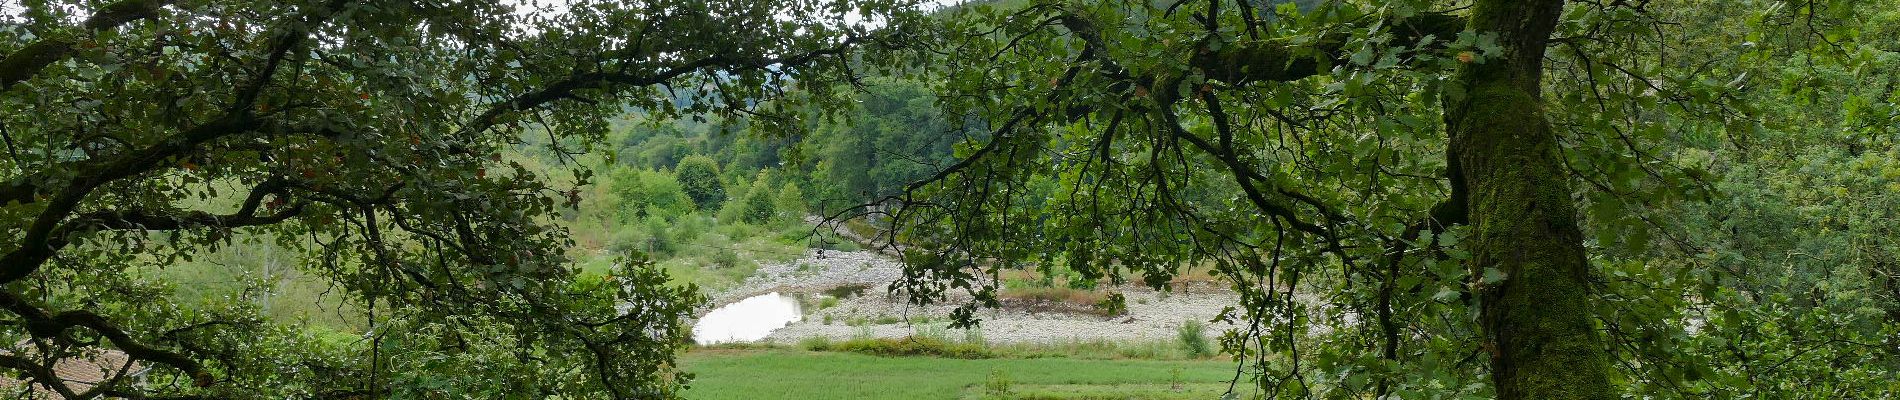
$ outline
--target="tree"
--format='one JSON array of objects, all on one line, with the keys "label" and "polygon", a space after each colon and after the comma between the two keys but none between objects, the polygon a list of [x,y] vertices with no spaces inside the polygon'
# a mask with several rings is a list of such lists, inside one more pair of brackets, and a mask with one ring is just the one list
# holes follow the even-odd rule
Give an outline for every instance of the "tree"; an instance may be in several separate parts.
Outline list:
[{"label": "tree", "polygon": [[[546,137],[550,153],[568,155],[602,146],[608,118],[634,108],[660,119],[689,115],[783,115],[761,105],[796,81],[825,110],[827,88],[849,75],[847,50],[888,45],[900,37],[845,22],[849,12],[896,27],[911,19],[910,3],[901,0],[734,2],[672,1],[573,1],[561,12],[520,8],[517,2],[124,0],[10,3],[0,23],[0,122],[6,148],[0,164],[0,307],[6,310],[0,368],[61,396],[299,398],[469,397],[671,398],[686,379],[670,363],[686,332],[679,319],[700,302],[692,288],[673,286],[649,264],[627,259],[612,277],[581,277],[566,264],[566,232],[549,224],[551,214],[574,204],[589,171],[535,171],[497,156],[529,135]],[[331,282],[366,311],[366,340],[318,340],[242,306],[196,309],[168,299],[172,284],[144,279],[145,273],[214,249],[269,240],[306,256],[301,271]],[[120,374],[82,392],[51,376],[53,360],[111,348],[155,369],[140,386]],[[669,88],[707,88],[680,98]]]},{"label": "tree", "polygon": [[[1747,46],[1771,46],[1821,62],[1852,62],[1835,48],[1854,47],[1854,17],[1880,6],[1842,2],[1759,2],[1760,8],[1700,3],[1481,1],[1325,2],[1305,14],[1290,6],[1262,10],[1245,1],[979,4],[946,21],[938,88],[947,115],[969,115],[988,122],[992,133],[959,146],[958,162],[888,198],[901,233],[888,239],[910,245],[906,278],[898,286],[917,302],[944,301],[949,290],[965,290],[976,300],[956,310],[957,324],[975,323],[974,307],[995,304],[993,279],[999,270],[1060,262],[1086,275],[1119,281],[1133,275],[1158,288],[1185,265],[1210,265],[1242,294],[1242,304],[1226,317],[1248,327],[1225,338],[1227,351],[1252,359],[1258,392],[1299,396],[1414,398],[1455,394],[1544,399],[1622,397],[1614,382],[1644,382],[1636,388],[1668,387],[1682,371],[1615,350],[1639,340],[1599,316],[1643,314],[1652,327],[1667,309],[1630,313],[1606,301],[1588,243],[1644,243],[1652,230],[1645,210],[1710,197],[1705,176],[1689,155],[1710,138],[1737,135],[1724,122],[1758,117],[1741,94],[1749,81],[1744,41],[1714,27],[1812,21],[1752,37]],[[1324,324],[1355,332],[1314,338],[1310,324]],[[1053,192],[1036,189],[1043,178],[1059,182]],[[1679,300],[1694,294],[1656,291]],[[1625,341],[1605,342],[1606,329]]]},{"label": "tree", "polygon": [[726,192],[717,162],[711,158],[703,155],[694,155],[683,159],[675,170],[676,179],[689,198],[690,197],[700,210],[715,211],[720,209],[720,205],[726,200]]},{"label": "tree", "polygon": [[1466,30],[1496,34],[1502,50],[1483,63],[1466,63],[1456,70],[1453,85],[1464,93],[1446,98],[1445,115],[1453,202],[1463,200],[1465,219],[1450,218],[1452,223],[1467,222],[1471,227],[1471,269],[1477,274],[1499,273],[1503,278],[1478,287],[1481,309],[1480,325],[1499,399],[1620,399],[1608,380],[1610,362],[1591,316],[1589,270],[1568,177],[1562,170],[1562,156],[1542,107],[1545,52],[1563,9],[1563,1],[1481,1],[1473,4]]},{"label": "tree", "polygon": [[788,180],[784,182],[779,190],[775,195],[773,199],[774,204],[773,208],[780,213],[795,219],[802,219],[808,211],[808,199],[801,188],[796,182]]},{"label": "tree", "polygon": [[923,178],[954,161],[951,157],[953,146],[981,132],[959,121],[953,123],[940,113],[925,81],[933,78],[925,76],[914,80],[886,77],[866,80],[866,87],[856,95],[858,106],[846,112],[837,120],[812,121],[811,135],[800,138],[799,147],[794,147],[791,168],[813,178],[814,204],[821,212],[858,204],[899,191],[906,184]]},{"label": "tree", "polygon": [[693,202],[673,175],[659,171],[631,168],[616,168],[612,173],[611,190],[619,199],[616,209],[619,213],[621,222],[630,222],[649,217],[657,217],[669,220],[691,212],[694,206]]},{"label": "tree", "polygon": [[775,198],[778,194],[772,190],[770,175],[762,169],[760,172],[748,187],[744,196],[740,211],[740,218],[744,223],[761,224],[769,222],[777,216],[779,211],[776,207]]}]

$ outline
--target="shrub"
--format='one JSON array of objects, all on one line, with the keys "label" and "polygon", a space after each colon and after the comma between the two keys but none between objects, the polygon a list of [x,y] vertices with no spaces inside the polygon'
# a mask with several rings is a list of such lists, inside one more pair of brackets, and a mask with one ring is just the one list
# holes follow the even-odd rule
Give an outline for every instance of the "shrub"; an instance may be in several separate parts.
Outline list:
[{"label": "shrub", "polygon": [[828,249],[844,252],[854,252],[863,250],[863,248],[856,242],[845,240],[841,240],[834,244],[830,245]]},{"label": "shrub", "polygon": [[1120,293],[1111,293],[1095,304],[1096,310],[1105,315],[1110,316],[1119,316],[1127,313],[1127,308],[1125,296]]},{"label": "shrub", "polygon": [[985,385],[985,390],[988,397],[995,398],[1007,398],[1011,393],[1011,382],[1007,376],[1000,370],[992,369],[988,375]]},{"label": "shrub", "polygon": [[712,263],[721,268],[732,268],[740,265],[739,256],[735,250],[721,248],[713,256]]},{"label": "shrub", "polygon": [[628,243],[636,249],[643,251],[655,258],[669,258],[678,253],[680,249],[678,244],[680,239],[676,235],[688,233],[696,234],[696,231],[689,231],[675,232],[671,230],[671,225],[664,220],[657,218],[652,218],[644,221],[639,227],[644,239],[634,243]]},{"label": "shrub", "polygon": [[626,222],[641,218],[656,217],[670,219],[692,211],[693,203],[674,176],[657,171],[625,168],[613,170],[610,175],[609,190],[619,199],[618,212],[621,221]]},{"label": "shrub", "polygon": [[815,336],[802,339],[799,343],[799,347],[811,351],[828,351],[832,350],[833,345],[831,341],[828,337],[820,336]]},{"label": "shrub", "polygon": [[838,298],[848,298],[860,296],[864,294],[869,289],[869,285],[864,284],[852,283],[837,286],[823,291],[827,295]]},{"label": "shrub", "polygon": [[607,248],[617,254],[646,254],[650,256],[657,251],[654,238],[646,231],[639,229],[626,229],[612,232]]},{"label": "shrub", "polygon": [[1205,334],[1205,325],[1199,321],[1193,320],[1186,320],[1178,329],[1178,338],[1183,348],[1192,356],[1203,356],[1209,354],[1209,344]]},{"label": "shrub", "polygon": [[745,222],[755,224],[763,224],[772,220],[777,214],[777,208],[772,198],[774,194],[769,192],[765,180],[766,175],[761,173],[758,181],[753,184],[753,188],[744,196],[741,206],[739,218]]},{"label": "shrub", "polygon": [[949,358],[974,359],[989,358],[993,355],[980,345],[968,343],[955,343],[943,339],[913,336],[904,338],[858,338],[834,344],[831,348],[835,351],[840,351],[882,356],[927,356]]},{"label": "shrub", "polygon": [[718,210],[720,206],[726,199],[726,191],[720,179],[719,164],[709,156],[695,155],[682,160],[675,170],[675,175],[679,185],[686,195],[697,205],[700,210]]},{"label": "shrub", "polygon": [[807,211],[807,199],[800,187],[793,182],[785,182],[776,195],[774,200],[776,209],[781,213],[786,214],[795,218],[801,218]]}]

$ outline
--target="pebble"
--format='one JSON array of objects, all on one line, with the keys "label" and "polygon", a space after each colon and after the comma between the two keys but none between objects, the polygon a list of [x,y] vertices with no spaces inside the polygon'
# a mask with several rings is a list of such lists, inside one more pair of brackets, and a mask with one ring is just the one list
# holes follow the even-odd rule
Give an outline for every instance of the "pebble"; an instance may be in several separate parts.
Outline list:
[{"label": "pebble", "polygon": [[[1128,314],[1116,316],[1063,312],[1035,312],[1019,309],[984,309],[977,314],[982,320],[975,333],[945,329],[950,311],[970,297],[966,295],[952,299],[954,304],[911,305],[887,291],[890,283],[902,277],[900,263],[875,252],[847,252],[812,250],[793,262],[763,265],[758,272],[735,288],[711,295],[714,304],[725,304],[772,291],[816,299],[827,289],[850,285],[866,285],[865,294],[838,300],[836,305],[819,310],[806,309],[804,320],[773,332],[765,341],[788,344],[812,337],[824,337],[836,340],[864,337],[896,338],[927,331],[953,339],[979,336],[990,343],[1053,343],[1083,341],[1175,341],[1179,326],[1189,320],[1203,321],[1208,337],[1216,336],[1235,325],[1208,322],[1228,306],[1239,304],[1238,295],[1216,285],[1198,285],[1182,291],[1159,292],[1140,286],[1120,286],[1109,288],[1125,295]],[[855,327],[846,321],[861,322]]]}]

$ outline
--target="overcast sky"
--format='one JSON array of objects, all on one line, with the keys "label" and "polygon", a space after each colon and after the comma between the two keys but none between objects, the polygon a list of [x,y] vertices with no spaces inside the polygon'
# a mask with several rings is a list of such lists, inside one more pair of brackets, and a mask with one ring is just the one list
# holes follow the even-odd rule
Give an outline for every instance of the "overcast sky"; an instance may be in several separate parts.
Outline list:
[{"label": "overcast sky", "polygon": [[[556,12],[564,12],[569,1],[561,0],[501,0],[507,2],[522,5],[529,5],[529,7],[520,7],[520,12],[527,13],[534,12],[536,8]],[[21,0],[0,0],[0,21],[11,21],[17,19],[20,13],[24,11]],[[972,0],[923,0],[925,9],[935,9],[967,2]],[[848,22],[855,23],[861,19],[856,16],[848,17]],[[82,19],[90,15],[89,11],[75,17]]]}]

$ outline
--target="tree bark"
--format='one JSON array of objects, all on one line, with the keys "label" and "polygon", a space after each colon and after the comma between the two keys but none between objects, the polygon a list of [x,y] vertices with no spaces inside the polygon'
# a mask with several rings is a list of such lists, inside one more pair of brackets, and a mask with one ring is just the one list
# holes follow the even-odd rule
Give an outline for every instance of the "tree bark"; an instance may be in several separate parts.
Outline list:
[{"label": "tree bark", "polygon": [[1502,281],[1480,282],[1482,347],[1491,355],[1491,370],[1499,399],[1616,399],[1608,379],[1609,360],[1592,317],[1590,274],[1567,175],[1563,172],[1557,141],[1541,106],[1542,57],[1562,9],[1563,0],[1477,0],[1471,7],[1467,28],[1480,34],[1495,34],[1504,54],[1488,54],[1459,68],[1455,87],[1446,98],[1446,119],[1456,179],[1467,191],[1473,276],[1502,273]]}]

